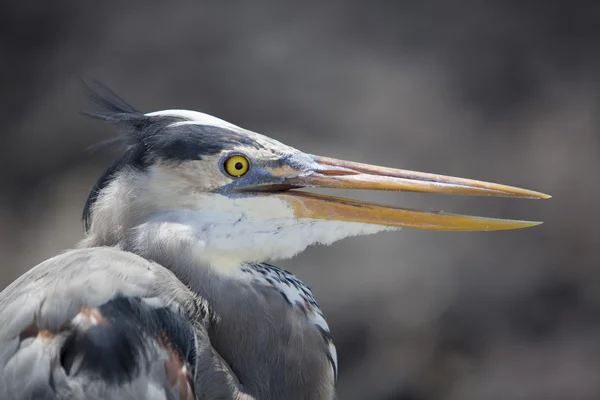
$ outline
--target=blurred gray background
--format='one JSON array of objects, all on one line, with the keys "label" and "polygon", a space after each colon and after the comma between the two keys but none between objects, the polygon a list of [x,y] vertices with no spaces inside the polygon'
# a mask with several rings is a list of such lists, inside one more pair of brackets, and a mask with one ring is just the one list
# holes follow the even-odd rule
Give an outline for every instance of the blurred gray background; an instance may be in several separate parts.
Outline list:
[{"label": "blurred gray background", "polygon": [[56,0],[0,3],[0,176],[0,289],[37,263],[73,245],[83,236],[80,212],[91,187],[115,154],[109,149],[89,153],[86,148],[115,134],[111,128],[77,114],[94,106],[85,98],[80,78],[98,78],[143,111],[180,107],[204,111],[312,153],[390,166],[500,182],[550,193],[554,199],[545,201],[429,196],[413,194],[350,193],[356,197],[419,208],[546,221],[541,227],[511,232],[487,233],[435,233],[410,230],[342,241],[328,248],[314,248],[280,265],[294,272],[312,287],[332,327],[340,357],[339,399],[411,400],[450,399],[600,399],[600,253],[597,246],[600,157],[600,3],[592,1],[338,1],[83,2]]}]

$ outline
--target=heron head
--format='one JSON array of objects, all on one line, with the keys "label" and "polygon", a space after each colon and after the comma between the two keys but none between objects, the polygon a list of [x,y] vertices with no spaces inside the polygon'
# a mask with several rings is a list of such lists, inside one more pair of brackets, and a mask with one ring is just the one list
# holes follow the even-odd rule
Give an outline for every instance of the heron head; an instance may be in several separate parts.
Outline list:
[{"label": "heron head", "polygon": [[411,210],[361,201],[314,194],[302,189],[309,188],[361,189],[532,198],[550,197],[541,193],[492,183],[357,163],[308,154],[265,136],[202,113],[184,110],[168,110],[142,114],[112,94],[94,97],[104,110],[94,115],[126,130],[127,147],[124,156],[110,167],[96,185],[86,205],[84,217],[88,234],[97,239],[99,244],[109,244],[133,237],[139,243],[148,243],[159,237],[170,240],[180,236],[195,249],[197,256],[212,265],[226,265],[291,257],[313,243],[328,244],[346,237],[406,227],[433,230],[464,231],[484,231],[522,228],[539,224],[535,222],[496,219]]}]

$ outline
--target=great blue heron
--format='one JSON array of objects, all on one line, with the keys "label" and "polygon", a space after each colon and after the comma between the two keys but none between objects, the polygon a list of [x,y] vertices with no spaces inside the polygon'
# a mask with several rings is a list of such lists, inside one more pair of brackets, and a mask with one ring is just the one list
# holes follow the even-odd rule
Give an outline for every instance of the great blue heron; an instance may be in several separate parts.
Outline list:
[{"label": "great blue heron", "polygon": [[179,109],[142,114],[104,87],[92,97],[103,109],[92,115],[123,129],[126,147],[122,156],[107,169],[92,190],[83,213],[86,235],[78,247],[44,262],[24,274],[0,294],[0,399],[15,399],[333,399],[338,365],[330,330],[309,288],[290,273],[264,262],[291,257],[313,244],[329,244],[343,238],[405,227],[439,230],[498,230],[528,227],[537,223],[422,212],[293,190],[304,187],[347,188],[537,198],[550,197],[541,193],[490,183],[374,166],[311,155],[203,113]]}]

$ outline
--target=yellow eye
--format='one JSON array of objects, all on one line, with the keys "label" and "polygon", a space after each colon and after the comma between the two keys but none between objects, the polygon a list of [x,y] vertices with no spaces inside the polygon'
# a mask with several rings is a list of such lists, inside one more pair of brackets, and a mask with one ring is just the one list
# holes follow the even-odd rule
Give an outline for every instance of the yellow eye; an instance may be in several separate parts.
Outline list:
[{"label": "yellow eye", "polygon": [[228,174],[234,177],[240,177],[244,175],[249,169],[249,162],[247,158],[243,156],[239,155],[234,155],[228,158],[227,158],[224,164],[224,168],[227,173]]}]

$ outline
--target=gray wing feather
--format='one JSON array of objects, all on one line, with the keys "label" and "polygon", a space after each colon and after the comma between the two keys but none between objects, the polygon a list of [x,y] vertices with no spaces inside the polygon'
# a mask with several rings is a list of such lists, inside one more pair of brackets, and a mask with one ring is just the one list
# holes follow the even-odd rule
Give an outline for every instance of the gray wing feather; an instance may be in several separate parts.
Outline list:
[{"label": "gray wing feather", "polygon": [[[192,292],[169,271],[161,266],[128,252],[106,247],[71,250],[41,263],[15,281],[0,294],[0,399],[158,399],[235,398],[239,382],[211,347],[206,329],[213,317],[208,305]],[[136,373],[129,376],[115,376],[109,379],[94,371],[94,359],[86,359],[86,350],[90,340],[103,363],[124,369],[138,350],[144,355],[135,363]],[[125,345],[122,338],[129,339],[140,346]],[[157,327],[154,333],[146,334],[149,326]],[[142,332],[137,338],[130,330]]]}]

